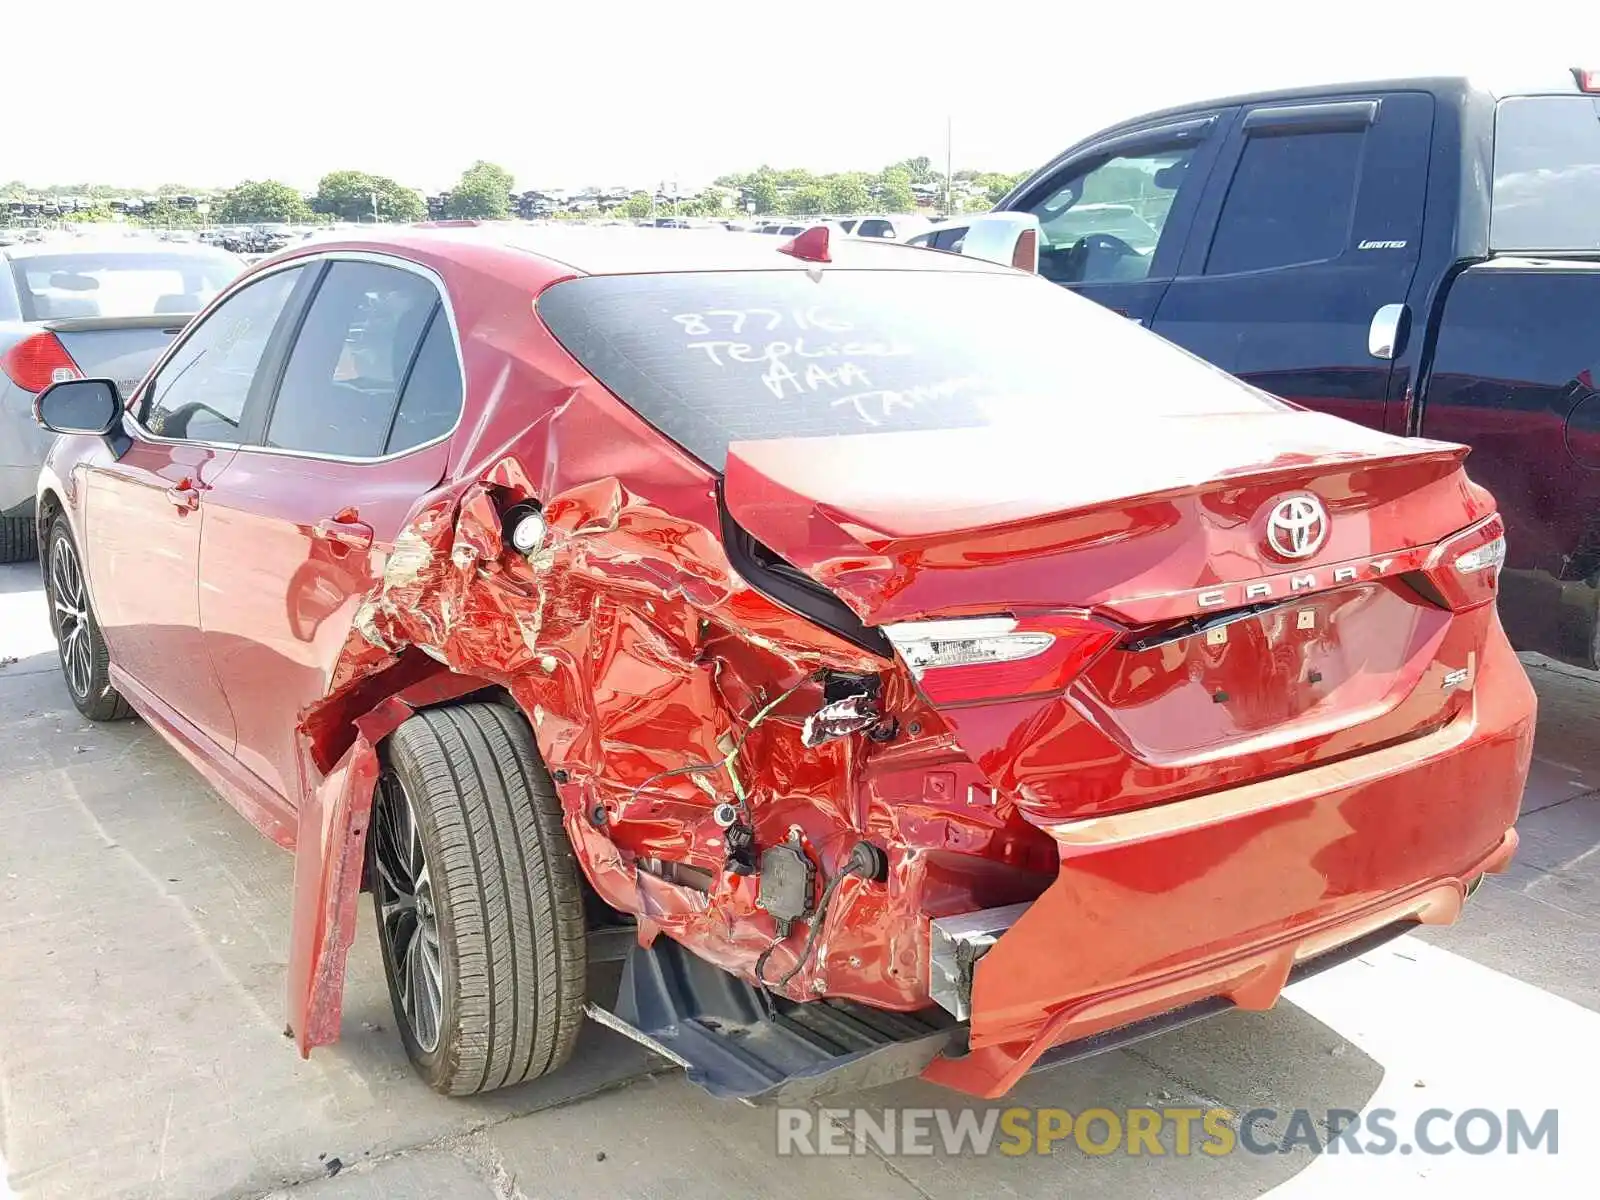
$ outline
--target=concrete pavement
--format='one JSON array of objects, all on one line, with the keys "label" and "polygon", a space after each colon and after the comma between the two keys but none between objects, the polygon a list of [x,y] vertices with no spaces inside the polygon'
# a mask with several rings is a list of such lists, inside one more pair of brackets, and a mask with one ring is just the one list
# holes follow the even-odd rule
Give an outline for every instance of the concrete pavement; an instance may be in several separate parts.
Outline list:
[{"label": "concrete pavement", "polygon": [[[1538,761],[1520,824],[1524,848],[1512,873],[1485,885],[1458,926],[1403,939],[1296,987],[1268,1014],[1232,1014],[1029,1080],[1000,1106],[1268,1108],[1283,1114],[1268,1131],[1281,1134],[1290,1109],[1393,1109],[1402,1128],[1425,1108],[1561,1110],[1559,1154],[1415,1155],[1086,1155],[1065,1142],[1054,1155],[778,1157],[775,1113],[713,1101],[625,1039],[591,1026],[574,1064],[553,1078],[472,1101],[444,1101],[414,1081],[395,1035],[367,914],[350,966],[343,1041],[303,1063],[281,1035],[291,861],[246,824],[142,723],[92,726],[77,717],[60,682],[34,566],[0,567],[0,663],[0,780],[0,1198],[171,1197],[496,1197],[886,1197],[1110,1195],[1223,1197],[1348,1195],[1351,1189],[1569,1192],[1600,1169],[1589,1135],[1600,1115],[1600,803],[1600,685],[1548,669],[1531,670],[1543,702]],[[962,1099],[913,1081],[838,1102],[883,1107],[962,1106]]]}]

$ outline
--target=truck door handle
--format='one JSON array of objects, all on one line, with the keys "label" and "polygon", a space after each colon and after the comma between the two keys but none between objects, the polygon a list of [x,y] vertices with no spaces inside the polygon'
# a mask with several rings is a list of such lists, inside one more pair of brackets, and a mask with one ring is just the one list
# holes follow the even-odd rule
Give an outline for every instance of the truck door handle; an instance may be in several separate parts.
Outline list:
[{"label": "truck door handle", "polygon": [[199,493],[191,479],[185,477],[176,485],[165,490],[166,498],[180,511],[194,511],[199,506]]},{"label": "truck door handle", "polygon": [[1409,323],[1407,305],[1398,303],[1382,305],[1375,313],[1369,327],[1368,349],[1371,356],[1381,360],[1391,360],[1403,350]]},{"label": "truck door handle", "polygon": [[355,509],[345,509],[332,517],[319,520],[312,529],[313,536],[320,540],[326,541],[350,550],[366,550],[372,546],[374,539],[374,529],[360,520]]}]

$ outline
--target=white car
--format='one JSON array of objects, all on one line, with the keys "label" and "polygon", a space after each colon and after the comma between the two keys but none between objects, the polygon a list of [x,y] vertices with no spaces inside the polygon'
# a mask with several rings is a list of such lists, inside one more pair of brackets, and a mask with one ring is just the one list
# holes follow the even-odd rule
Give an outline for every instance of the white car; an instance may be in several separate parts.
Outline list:
[{"label": "white car", "polygon": [[840,218],[837,223],[849,236],[905,241],[930,227],[932,223],[928,218],[911,214],[871,214],[862,216]]}]

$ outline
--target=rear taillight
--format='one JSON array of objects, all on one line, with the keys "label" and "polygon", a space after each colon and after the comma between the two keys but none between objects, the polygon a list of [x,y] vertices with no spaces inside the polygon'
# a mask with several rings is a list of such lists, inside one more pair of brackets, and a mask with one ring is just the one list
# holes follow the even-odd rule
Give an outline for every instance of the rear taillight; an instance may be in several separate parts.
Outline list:
[{"label": "rear taillight", "polygon": [[41,392],[53,383],[82,378],[82,372],[54,333],[46,331],[28,337],[16,343],[0,355],[0,369],[12,382],[25,391],[36,393]]},{"label": "rear taillight", "polygon": [[1504,520],[1498,513],[1440,543],[1432,552],[1422,570],[1445,603],[1453,610],[1467,609],[1494,600],[1497,594],[1500,571],[1506,556]]},{"label": "rear taillight", "polygon": [[937,706],[1062,691],[1121,631],[1083,611],[1070,611],[1018,618],[1007,616],[908,622],[885,626],[884,632],[912,673],[927,699]]}]

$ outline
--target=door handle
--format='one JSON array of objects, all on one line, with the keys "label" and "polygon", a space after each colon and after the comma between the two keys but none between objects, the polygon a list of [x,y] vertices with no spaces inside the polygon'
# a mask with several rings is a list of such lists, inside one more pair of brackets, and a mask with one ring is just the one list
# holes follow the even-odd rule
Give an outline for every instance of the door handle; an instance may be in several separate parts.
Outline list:
[{"label": "door handle", "polygon": [[1369,329],[1368,351],[1371,357],[1381,360],[1392,360],[1403,350],[1409,324],[1409,312],[1406,304],[1392,303],[1381,306],[1374,314]]},{"label": "door handle", "polygon": [[353,510],[345,510],[331,518],[325,518],[316,522],[312,531],[315,538],[335,544],[349,550],[367,550],[373,545],[374,531],[371,526],[361,521]]},{"label": "door handle", "polygon": [[185,477],[176,485],[165,490],[166,498],[180,511],[193,511],[199,507],[199,492],[190,478]]}]

